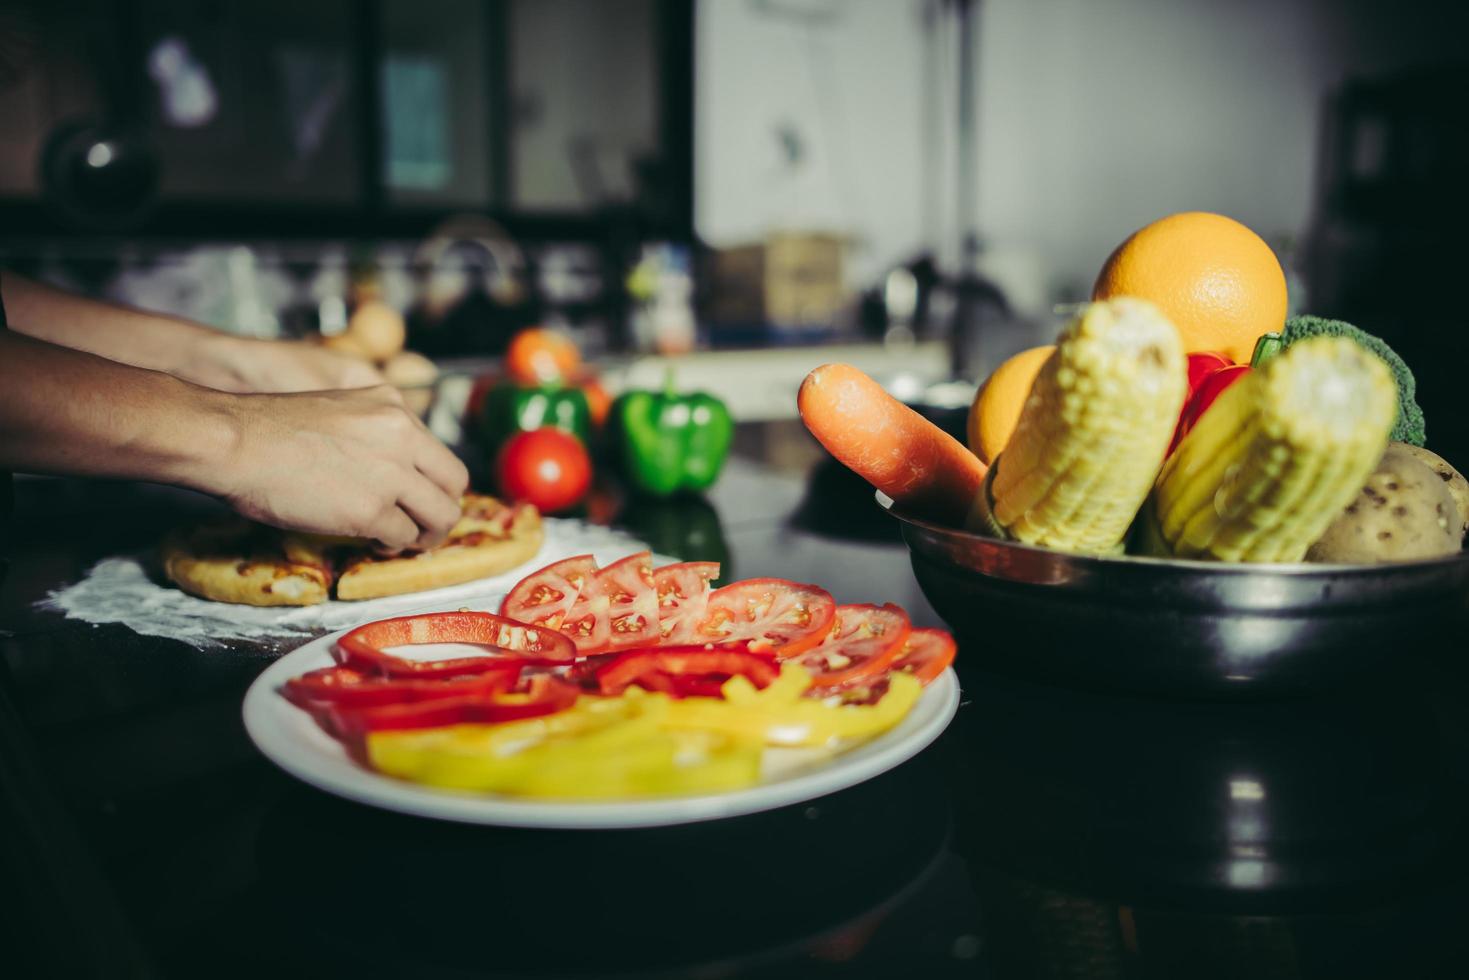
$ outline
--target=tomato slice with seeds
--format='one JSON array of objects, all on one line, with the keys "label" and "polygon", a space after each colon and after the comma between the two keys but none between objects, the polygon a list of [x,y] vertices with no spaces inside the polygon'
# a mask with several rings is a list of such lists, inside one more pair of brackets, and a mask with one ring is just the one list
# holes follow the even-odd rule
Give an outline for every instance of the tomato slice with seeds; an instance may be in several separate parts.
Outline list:
[{"label": "tomato slice with seeds", "polygon": [[942,630],[926,628],[912,630],[900,655],[891,666],[889,672],[901,671],[913,674],[925,686],[938,677],[954,660],[957,649],[955,641],[950,634]]},{"label": "tomato slice with seeds", "polygon": [[789,659],[811,672],[815,688],[835,688],[847,686],[880,674],[898,659],[911,632],[911,624],[905,611],[895,605],[854,604],[836,606],[832,629],[823,642]]},{"label": "tomato slice with seeds", "polygon": [[653,574],[658,610],[659,635],[666,642],[678,642],[693,630],[705,615],[711,590],[711,582],[719,577],[720,564],[716,562],[683,562],[656,569]]},{"label": "tomato slice with seeds", "polygon": [[649,646],[657,643],[660,635],[658,602],[655,588],[651,554],[645,551],[624,558],[600,570],[594,580],[594,589],[607,599],[608,641],[605,649],[615,650]]},{"label": "tomato slice with seeds", "polygon": [[525,577],[512,588],[502,603],[500,614],[528,624],[560,629],[598,568],[592,555],[579,555],[553,563]]},{"label": "tomato slice with seeds", "polygon": [[[559,619],[558,629],[572,640],[580,657],[611,650],[654,645],[659,638],[657,597],[654,587],[650,552],[632,554],[598,571],[589,555],[559,563],[528,577],[522,599],[513,591],[504,608],[512,608],[510,600],[525,601],[544,595],[548,600],[535,608],[550,609]],[[577,594],[564,612],[559,612],[569,590],[556,579],[572,584],[579,582]],[[563,569],[570,561],[578,564]]]},{"label": "tomato slice with seeds", "polygon": [[704,617],[678,640],[683,643],[741,644],[752,650],[763,650],[785,656],[794,655],[820,643],[831,629],[836,605],[830,594],[820,587],[771,577],[737,582],[711,592]]},{"label": "tomato slice with seeds", "polygon": [[881,674],[867,677],[847,685],[825,686],[813,685],[806,693],[807,697],[822,698],[838,695],[845,704],[873,704],[887,692],[891,675],[899,671],[910,673],[926,687],[952,663],[956,653],[956,645],[952,636],[943,630],[925,628],[911,630],[898,656]]}]

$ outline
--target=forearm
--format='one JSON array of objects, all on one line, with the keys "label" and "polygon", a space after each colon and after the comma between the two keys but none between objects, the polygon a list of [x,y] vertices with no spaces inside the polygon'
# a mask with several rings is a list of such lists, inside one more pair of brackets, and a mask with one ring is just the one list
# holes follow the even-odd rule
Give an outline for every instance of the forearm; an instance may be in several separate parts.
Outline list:
[{"label": "forearm", "polygon": [[213,492],[208,476],[214,464],[229,457],[238,429],[232,396],[196,386],[173,377],[0,331],[0,440],[0,469],[47,473],[135,479],[175,484]]},{"label": "forearm", "polygon": [[218,331],[182,319],[73,295],[7,271],[0,280],[11,329],[51,344],[96,354],[117,362],[188,377],[190,366],[199,362],[208,347],[227,338]]},{"label": "forearm", "polygon": [[299,341],[274,341],[241,337],[177,318],[79,297],[7,272],[3,277],[4,302],[13,330],[48,343],[95,354],[120,363],[164,372],[205,387],[234,392],[285,392],[373,386],[384,381],[376,369],[363,362]]}]

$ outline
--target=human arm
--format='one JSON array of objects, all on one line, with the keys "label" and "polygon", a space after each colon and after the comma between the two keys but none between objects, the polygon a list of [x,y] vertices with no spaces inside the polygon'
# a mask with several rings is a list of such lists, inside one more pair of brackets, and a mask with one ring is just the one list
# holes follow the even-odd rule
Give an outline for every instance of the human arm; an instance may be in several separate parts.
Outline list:
[{"label": "human arm", "polygon": [[234,394],[213,390],[170,376],[0,331],[0,469],[152,481],[183,486],[223,498],[247,517],[290,529],[368,538],[391,550],[428,547],[440,540],[460,515],[458,500],[468,483],[463,464],[406,410],[396,390],[387,387],[292,394]]},{"label": "human arm", "polygon": [[384,383],[381,374],[366,362],[304,342],[262,340],[231,335],[187,320],[78,296],[7,271],[3,276],[4,299],[12,330],[49,343],[91,353],[125,364],[164,372],[201,385],[231,392],[284,392],[363,387]]}]

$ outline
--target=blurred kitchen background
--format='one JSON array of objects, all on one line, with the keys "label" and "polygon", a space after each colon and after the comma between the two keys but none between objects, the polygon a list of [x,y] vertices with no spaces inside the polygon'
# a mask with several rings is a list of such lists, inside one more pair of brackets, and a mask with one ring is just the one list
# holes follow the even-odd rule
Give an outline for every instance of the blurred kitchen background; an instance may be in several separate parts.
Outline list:
[{"label": "blurred kitchen background", "polygon": [[1243,221],[1271,241],[1288,272],[1292,309],[1346,318],[1388,339],[1417,371],[1432,446],[1451,458],[1469,457],[1469,416],[1455,400],[1469,335],[1452,283],[1464,281],[1469,191],[1469,4],[1409,0],[385,0],[6,0],[0,7],[0,264],[75,289],[261,336],[339,336],[363,302],[380,301],[405,317],[408,347],[436,361],[436,426],[453,427],[477,377],[491,370],[515,330],[534,323],[566,330],[611,388],[658,384],[673,360],[682,386],[716,392],[740,419],[793,418],[797,382],[816,363],[848,359],[952,426],[969,404],[976,381],[1012,352],[1052,339],[1062,306],[1084,299],[1107,253],[1135,228],[1176,210],[1216,210]]}]

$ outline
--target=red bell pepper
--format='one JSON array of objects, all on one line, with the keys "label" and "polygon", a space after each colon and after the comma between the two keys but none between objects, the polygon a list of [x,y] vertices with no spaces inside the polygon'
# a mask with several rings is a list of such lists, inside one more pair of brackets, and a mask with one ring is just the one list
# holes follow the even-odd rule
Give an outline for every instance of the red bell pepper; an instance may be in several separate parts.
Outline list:
[{"label": "red bell pepper", "polygon": [[287,681],[283,693],[292,703],[308,708],[315,702],[353,708],[418,702],[470,695],[488,695],[508,692],[516,686],[520,671],[519,666],[510,666],[505,669],[445,679],[389,679],[338,666],[315,670]]},{"label": "red bell pepper", "polygon": [[1260,366],[1282,349],[1281,339],[1278,334],[1264,334],[1258,340],[1249,364],[1234,364],[1222,355],[1214,353],[1197,353],[1188,355],[1189,389],[1169,451],[1171,453],[1222,393],[1252,370]]},{"label": "red bell pepper", "polygon": [[617,695],[634,683],[680,696],[691,694],[717,696],[722,680],[737,675],[746,677],[758,688],[764,688],[779,675],[779,667],[774,657],[770,654],[707,647],[703,644],[640,649],[621,654],[597,670],[596,677],[602,694]]},{"label": "red bell pepper", "polygon": [[[416,615],[377,621],[354,629],[338,641],[335,653],[340,664],[367,674],[397,678],[438,678],[475,673],[494,672],[530,665],[571,662],[577,653],[571,640],[555,630],[535,627],[487,612],[456,612]],[[383,652],[387,647],[458,642],[483,646],[504,655],[417,662]]]},{"label": "red bell pepper", "polygon": [[1170,455],[1184,436],[1184,420],[1195,396],[1206,379],[1216,372],[1235,365],[1225,355],[1213,352],[1198,352],[1187,355],[1187,393],[1169,449]]},{"label": "red bell pepper", "polygon": [[344,740],[353,740],[369,732],[426,728],[470,723],[481,724],[501,723],[554,713],[571,707],[580,693],[577,688],[550,675],[532,678],[529,694],[480,693],[449,696],[433,700],[359,707],[318,702],[312,709],[319,723],[332,734]]}]

